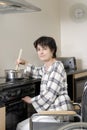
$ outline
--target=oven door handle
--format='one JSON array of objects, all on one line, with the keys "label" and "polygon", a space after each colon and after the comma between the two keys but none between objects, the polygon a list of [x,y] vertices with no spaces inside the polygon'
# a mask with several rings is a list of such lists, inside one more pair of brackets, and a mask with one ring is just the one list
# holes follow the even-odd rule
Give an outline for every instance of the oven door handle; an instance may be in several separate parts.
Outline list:
[{"label": "oven door handle", "polygon": [[16,101],[12,103],[9,103],[8,106],[16,105],[21,103],[25,103],[21,100],[17,101]]}]

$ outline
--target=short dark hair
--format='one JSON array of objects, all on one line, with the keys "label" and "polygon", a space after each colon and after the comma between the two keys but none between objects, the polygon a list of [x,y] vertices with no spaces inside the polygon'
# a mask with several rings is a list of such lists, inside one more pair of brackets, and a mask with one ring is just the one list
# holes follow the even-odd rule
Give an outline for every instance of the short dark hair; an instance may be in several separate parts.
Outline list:
[{"label": "short dark hair", "polygon": [[48,46],[49,47],[52,52],[53,50],[53,58],[57,58],[56,57],[57,48],[56,43],[54,39],[55,38],[44,36],[40,37],[34,42],[34,48],[35,46],[36,50],[38,45],[43,46],[41,47]]}]

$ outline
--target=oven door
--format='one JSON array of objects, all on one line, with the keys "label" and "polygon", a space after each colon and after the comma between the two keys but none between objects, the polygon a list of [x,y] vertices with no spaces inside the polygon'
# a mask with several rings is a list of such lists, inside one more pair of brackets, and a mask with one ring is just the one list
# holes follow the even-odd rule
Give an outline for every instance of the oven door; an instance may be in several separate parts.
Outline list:
[{"label": "oven door", "polygon": [[28,117],[27,108],[27,104],[21,101],[17,101],[17,102],[12,103],[7,106],[6,107],[6,130],[16,130],[17,123],[27,118]]}]

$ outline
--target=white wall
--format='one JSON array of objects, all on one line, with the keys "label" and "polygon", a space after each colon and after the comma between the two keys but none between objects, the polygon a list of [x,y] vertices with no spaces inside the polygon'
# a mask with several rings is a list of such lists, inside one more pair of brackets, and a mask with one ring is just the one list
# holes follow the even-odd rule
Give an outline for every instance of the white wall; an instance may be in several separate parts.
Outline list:
[{"label": "white wall", "polygon": [[85,21],[81,22],[77,22],[73,21],[71,17],[70,12],[72,5],[77,4],[75,3],[80,3],[85,4],[86,7],[87,5],[87,0],[60,0],[61,4],[60,5],[60,10],[61,14],[60,12],[61,22],[61,48],[62,56],[75,56],[77,60],[77,64],[78,68],[87,68],[87,18]]},{"label": "white wall", "polygon": [[[37,57],[36,52],[33,46],[33,42],[39,37],[43,35],[51,36],[54,37],[58,45],[60,51],[60,41],[59,36],[60,38],[59,31],[59,12],[58,8],[59,4],[58,5],[58,0],[26,0],[35,5],[36,5],[42,9],[42,11],[40,12],[27,13],[19,14],[21,13],[13,14],[9,14],[1,15],[0,13],[0,76],[4,75],[4,70],[7,69],[15,69],[15,64],[19,51],[20,47],[21,49],[22,47],[23,51],[22,57],[28,60],[32,63],[40,65],[40,62]],[[60,53],[60,52],[61,51],[57,52]]]}]

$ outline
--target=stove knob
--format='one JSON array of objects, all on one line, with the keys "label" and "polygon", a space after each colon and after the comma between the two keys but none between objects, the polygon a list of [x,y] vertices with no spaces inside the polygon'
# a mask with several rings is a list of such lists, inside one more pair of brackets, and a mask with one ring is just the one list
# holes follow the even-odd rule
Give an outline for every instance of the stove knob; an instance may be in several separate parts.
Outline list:
[{"label": "stove knob", "polygon": [[9,97],[7,96],[5,96],[5,100],[8,101],[9,99]]},{"label": "stove knob", "polygon": [[10,95],[10,97],[12,97],[16,96],[16,93],[14,92],[13,91]]},{"label": "stove knob", "polygon": [[0,95],[0,101],[4,101],[4,96]]},{"label": "stove knob", "polygon": [[16,94],[17,94],[18,97],[21,93],[21,90],[18,90]]}]

